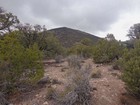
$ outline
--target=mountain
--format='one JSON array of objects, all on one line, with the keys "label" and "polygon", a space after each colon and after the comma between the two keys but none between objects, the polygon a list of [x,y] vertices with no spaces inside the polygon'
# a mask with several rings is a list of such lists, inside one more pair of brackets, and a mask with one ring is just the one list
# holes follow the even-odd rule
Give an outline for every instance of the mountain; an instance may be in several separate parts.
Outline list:
[{"label": "mountain", "polygon": [[94,45],[99,39],[102,39],[96,36],[82,31],[78,30],[65,27],[59,27],[61,28],[57,28],[49,30],[51,32],[59,39],[63,46],[67,47],[71,47],[73,45],[77,42],[81,41],[82,39],[87,38],[91,39]]}]

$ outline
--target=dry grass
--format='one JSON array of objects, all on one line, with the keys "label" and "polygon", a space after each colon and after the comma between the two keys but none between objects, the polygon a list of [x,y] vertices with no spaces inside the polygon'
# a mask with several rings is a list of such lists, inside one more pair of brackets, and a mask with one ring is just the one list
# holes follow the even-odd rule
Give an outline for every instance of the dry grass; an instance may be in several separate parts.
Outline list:
[{"label": "dry grass", "polygon": [[81,67],[79,59],[78,60],[75,56],[74,58],[70,58],[69,61],[69,66],[71,67],[67,74],[68,79],[68,83],[66,89],[65,87],[64,93],[63,91],[60,95],[59,93],[59,97],[61,97],[61,98],[58,103],[61,105],[89,105],[90,103],[91,94],[90,93],[90,87],[89,83],[90,73],[91,66]]},{"label": "dry grass", "polygon": [[91,74],[91,78],[101,78],[101,70],[97,68],[93,70]]},{"label": "dry grass", "polygon": [[46,99],[50,100],[55,99],[56,95],[56,90],[51,86],[47,88],[47,90]]}]

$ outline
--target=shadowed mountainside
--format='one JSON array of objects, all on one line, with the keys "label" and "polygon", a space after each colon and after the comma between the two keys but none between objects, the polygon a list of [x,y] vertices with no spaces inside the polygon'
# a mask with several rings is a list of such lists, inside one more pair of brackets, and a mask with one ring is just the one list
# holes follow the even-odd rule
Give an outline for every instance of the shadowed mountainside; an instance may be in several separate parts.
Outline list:
[{"label": "shadowed mountainside", "polygon": [[82,39],[87,38],[91,39],[94,45],[100,38],[101,40],[101,38],[91,34],[78,30],[65,27],[59,27],[61,28],[57,28],[49,30],[51,32],[58,38],[64,47],[70,47],[77,42],[81,41]]}]

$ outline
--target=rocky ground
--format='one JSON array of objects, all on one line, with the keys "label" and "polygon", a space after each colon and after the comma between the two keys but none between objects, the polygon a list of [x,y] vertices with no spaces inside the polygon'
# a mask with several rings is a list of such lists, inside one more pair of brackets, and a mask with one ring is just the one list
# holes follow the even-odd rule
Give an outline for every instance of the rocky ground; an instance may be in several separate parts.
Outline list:
[{"label": "rocky ground", "polygon": [[[120,80],[121,72],[118,70],[113,70],[111,66],[112,65],[98,65],[93,63],[91,59],[87,59],[89,60],[84,60],[83,65],[88,65],[88,64],[92,65],[92,69],[93,71],[96,70],[100,71],[100,76],[96,78],[91,78],[90,81],[90,86],[95,90],[91,92],[92,96],[91,100],[94,105],[140,105],[140,102],[136,100],[134,100],[131,102],[127,102],[131,97],[128,98],[124,96],[122,96],[126,93],[124,81],[123,83],[121,79]],[[57,90],[59,91],[63,91],[64,89],[64,85],[68,82],[67,79],[64,79],[67,77],[68,65],[66,61],[61,63],[54,63],[54,60],[50,60],[49,62],[47,61],[45,62],[44,60],[45,69],[45,73],[44,77],[49,77],[55,80],[57,80],[61,83],[52,84],[51,86]],[[13,103],[13,105],[53,105],[53,101],[49,101],[46,99],[47,89],[50,85],[46,85],[45,87],[38,88],[30,92],[22,94],[17,97],[13,98],[11,98],[11,103]]]}]

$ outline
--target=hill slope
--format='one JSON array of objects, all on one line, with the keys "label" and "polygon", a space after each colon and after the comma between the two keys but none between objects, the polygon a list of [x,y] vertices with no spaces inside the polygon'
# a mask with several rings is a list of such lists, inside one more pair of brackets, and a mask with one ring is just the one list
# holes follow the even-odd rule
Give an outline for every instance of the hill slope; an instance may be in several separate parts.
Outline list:
[{"label": "hill slope", "polygon": [[98,37],[88,33],[73,29],[65,27],[59,27],[61,28],[57,28],[49,30],[51,32],[59,39],[63,46],[68,47],[70,47],[77,42],[81,41],[82,39],[87,38],[91,39],[93,42],[94,43],[95,43],[100,39],[102,39]]}]

